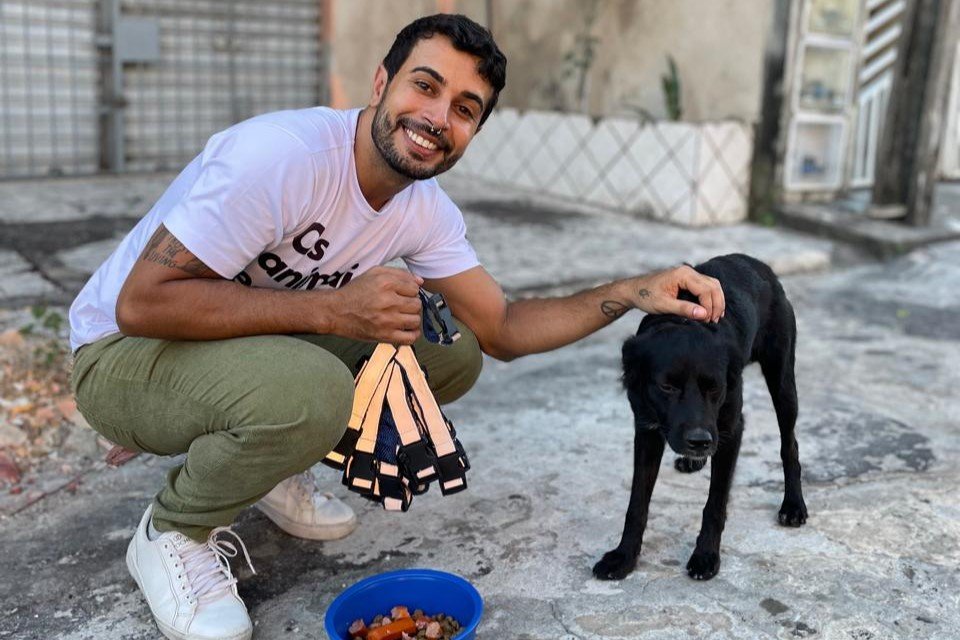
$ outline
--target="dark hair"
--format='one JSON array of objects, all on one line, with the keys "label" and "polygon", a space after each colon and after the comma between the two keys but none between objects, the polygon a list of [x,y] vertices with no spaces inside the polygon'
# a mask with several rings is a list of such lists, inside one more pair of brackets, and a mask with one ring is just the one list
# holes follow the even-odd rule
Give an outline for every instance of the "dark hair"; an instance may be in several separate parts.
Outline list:
[{"label": "dark hair", "polygon": [[437,34],[448,37],[455,49],[480,57],[478,72],[493,88],[493,94],[482,115],[478,126],[482,125],[496,105],[499,94],[505,85],[506,75],[506,58],[495,42],[490,31],[462,14],[438,14],[416,19],[400,31],[390,49],[383,60],[383,64],[388,74],[388,83],[399,70],[418,41],[430,38]]}]

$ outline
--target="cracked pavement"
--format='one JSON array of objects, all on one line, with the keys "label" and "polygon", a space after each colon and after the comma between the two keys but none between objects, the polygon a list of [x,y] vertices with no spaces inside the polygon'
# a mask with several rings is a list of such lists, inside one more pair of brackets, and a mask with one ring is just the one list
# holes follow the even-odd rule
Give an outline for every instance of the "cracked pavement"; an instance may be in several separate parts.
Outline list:
[{"label": "cracked pavement", "polygon": [[[783,489],[776,419],[758,368],[752,366],[745,375],[746,428],[723,539],[721,573],[709,582],[694,582],[682,570],[695,543],[710,470],[684,476],[672,470],[672,455],[665,456],[637,569],[622,581],[600,582],[591,576],[591,565],[619,541],[632,473],[632,419],[619,383],[619,348],[641,318],[637,311],[571,347],[506,363],[489,360],[475,389],[447,410],[472,461],[468,490],[443,499],[436,490],[417,498],[407,514],[387,513],[340,488],[335,471],[316,467],[319,479],[358,510],[361,526],[341,542],[311,543],[288,537],[251,509],[235,525],[251,553],[257,576],[241,569],[240,589],[256,622],[255,638],[323,638],[323,614],[341,589],[373,573],[407,567],[429,567],[461,574],[476,586],[486,601],[480,640],[803,638],[855,640],[960,638],[960,513],[956,497],[960,479],[960,330],[960,242],[930,246],[888,263],[850,259],[846,248],[791,232],[745,225],[690,231],[613,214],[566,206],[559,215],[555,203],[450,180],[449,191],[465,210],[470,237],[489,270],[515,295],[560,293],[616,277],[735,251],[748,252],[776,266],[798,315],[797,374],[800,404],[797,432],[809,521],[793,530],[775,524]],[[71,640],[156,638],[158,633],[122,561],[128,538],[172,460],[142,456],[119,470],[92,469],[74,495],[61,492],[0,523],[0,637]],[[66,302],[127,226],[146,210],[169,176],[31,183],[12,196],[0,185],[2,304],[12,307],[42,299]]]}]

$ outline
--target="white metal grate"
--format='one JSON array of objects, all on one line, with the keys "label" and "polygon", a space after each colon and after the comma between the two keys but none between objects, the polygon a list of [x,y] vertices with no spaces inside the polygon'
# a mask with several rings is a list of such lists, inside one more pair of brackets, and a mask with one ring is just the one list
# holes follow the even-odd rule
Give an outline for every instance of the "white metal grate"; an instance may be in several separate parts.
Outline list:
[{"label": "white metal grate", "polygon": [[97,51],[95,43],[96,13],[94,0],[1,0],[0,5],[0,177],[16,177],[86,173],[95,171],[98,163],[98,140]]},{"label": "white metal grate", "polygon": [[[321,39],[322,4],[321,0],[21,0],[0,0],[0,178],[97,173],[104,157],[121,157],[124,170],[178,169],[200,150],[211,134],[245,118],[268,111],[311,106],[325,103],[325,53]],[[159,55],[146,61],[120,63],[123,92],[116,99],[105,97],[104,83],[111,79],[111,60],[117,59],[117,44],[110,33],[97,33],[112,10],[121,20],[138,21],[159,32]],[[114,129],[107,116],[115,106],[122,115]],[[120,130],[119,144],[109,135]]]},{"label": "white metal grate", "polygon": [[870,186],[873,182],[877,152],[892,84],[892,73],[885,73],[872,83],[861,89],[858,99],[858,108],[856,126],[856,141],[854,149],[853,170],[851,178],[851,186],[856,188]]},{"label": "white metal grate", "polygon": [[125,16],[157,19],[160,26],[160,62],[127,65],[124,74],[126,164],[132,169],[147,170],[179,168],[201,149],[210,135],[252,115],[275,110],[313,106],[321,103],[323,70],[320,36],[320,2],[313,0],[284,0],[276,3],[257,0],[121,0],[121,13]]},{"label": "white metal grate", "polygon": [[903,13],[906,5],[905,0],[867,0],[865,8],[867,12],[863,30],[863,46],[861,50],[861,62],[858,76],[859,90],[857,99],[858,105],[854,137],[852,171],[850,182],[852,187],[868,187],[873,184],[876,154],[886,114],[887,106],[892,85],[893,67],[897,58],[897,48],[902,30]]},{"label": "white metal grate", "polygon": [[950,93],[946,118],[946,134],[942,145],[940,170],[942,177],[955,180],[960,179],[960,43],[958,43],[953,62]]},{"label": "white metal grate", "polygon": [[735,222],[746,218],[753,131],[745,124],[730,122],[701,124],[662,122],[647,124],[625,118],[607,118],[594,122],[585,115],[530,111],[522,114],[512,109],[497,110],[474,140],[453,172],[466,177],[686,225],[697,226]]}]

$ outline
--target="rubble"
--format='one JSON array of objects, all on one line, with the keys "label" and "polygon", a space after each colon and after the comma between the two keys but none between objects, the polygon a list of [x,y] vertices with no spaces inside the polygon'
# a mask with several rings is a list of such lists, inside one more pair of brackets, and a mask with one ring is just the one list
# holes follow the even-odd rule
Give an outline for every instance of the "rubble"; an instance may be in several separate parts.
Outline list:
[{"label": "rubble", "polygon": [[23,485],[28,482],[48,487],[57,487],[72,481],[78,472],[99,455],[96,437],[77,410],[69,385],[71,360],[66,335],[65,309],[35,306],[22,309],[0,311],[0,512],[11,513],[38,496],[49,493],[48,489],[27,491]]}]

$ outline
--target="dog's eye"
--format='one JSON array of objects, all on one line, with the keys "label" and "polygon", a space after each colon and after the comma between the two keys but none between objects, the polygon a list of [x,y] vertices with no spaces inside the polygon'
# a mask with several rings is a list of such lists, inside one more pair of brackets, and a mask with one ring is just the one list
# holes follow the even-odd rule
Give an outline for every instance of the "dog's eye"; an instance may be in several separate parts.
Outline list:
[{"label": "dog's eye", "polygon": [[677,392],[678,388],[666,383],[661,383],[657,385],[661,392],[668,394],[672,394]]}]

